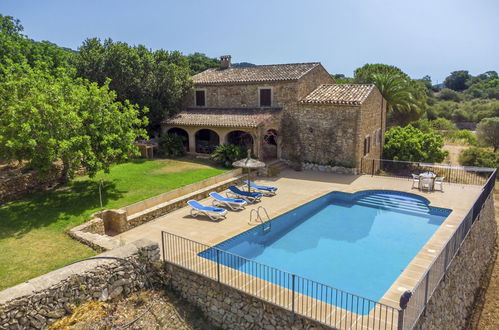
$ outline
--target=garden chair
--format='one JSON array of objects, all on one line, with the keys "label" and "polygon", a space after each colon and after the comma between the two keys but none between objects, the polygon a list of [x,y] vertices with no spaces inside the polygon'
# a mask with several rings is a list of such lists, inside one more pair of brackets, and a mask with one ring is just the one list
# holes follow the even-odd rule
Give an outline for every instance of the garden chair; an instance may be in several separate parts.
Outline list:
[{"label": "garden chair", "polygon": [[436,177],[434,183],[435,186],[438,185],[440,186],[440,189],[443,193],[443,182],[445,179],[445,177]]},{"label": "garden chair", "polygon": [[413,189],[415,186],[416,183],[417,185],[418,190],[420,187],[420,179],[419,175],[413,174],[412,173],[413,182],[412,180],[412,185],[411,189]]}]

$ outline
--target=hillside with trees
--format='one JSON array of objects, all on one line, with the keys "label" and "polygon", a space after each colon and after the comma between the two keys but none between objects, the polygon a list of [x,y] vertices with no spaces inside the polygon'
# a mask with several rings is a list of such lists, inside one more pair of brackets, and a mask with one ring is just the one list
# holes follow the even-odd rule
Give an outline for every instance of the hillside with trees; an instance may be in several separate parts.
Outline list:
[{"label": "hillside with trees", "polygon": [[24,35],[20,21],[12,17],[0,15],[0,106],[2,113],[0,120],[0,161],[23,163],[45,175],[61,164],[64,179],[70,180],[77,170],[83,170],[92,176],[100,170],[108,170],[111,164],[125,161],[138,152],[133,144],[136,140],[157,134],[162,119],[179,111],[184,96],[192,85],[191,75],[219,65],[219,61],[208,57],[201,53],[196,53],[186,56],[177,51],[151,50],[142,45],[134,46],[108,39],[101,41],[95,38],[86,39],[76,51],[60,47],[48,41],[37,42]]},{"label": "hillside with trees", "polygon": [[413,79],[397,67],[383,64],[367,64],[355,70],[353,78],[340,74],[331,75],[337,83],[371,83],[376,85],[387,102],[387,127],[384,156],[389,159],[441,162],[445,159],[444,143],[461,145],[464,149],[459,157],[459,162],[463,165],[491,167],[499,167],[499,157],[497,151],[499,147],[499,78],[496,71],[490,71],[474,76],[464,70],[454,71],[445,79],[443,88],[432,84],[431,77],[427,76],[420,79]]}]

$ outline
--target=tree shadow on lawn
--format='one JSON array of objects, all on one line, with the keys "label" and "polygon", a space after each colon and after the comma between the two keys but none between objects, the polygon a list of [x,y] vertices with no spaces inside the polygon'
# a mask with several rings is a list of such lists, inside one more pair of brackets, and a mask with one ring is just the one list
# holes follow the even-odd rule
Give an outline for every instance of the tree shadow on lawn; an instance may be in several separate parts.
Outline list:
[{"label": "tree shadow on lawn", "polygon": [[[0,239],[12,237],[20,238],[31,230],[49,226],[53,229],[58,230],[64,230],[68,228],[79,224],[90,218],[90,215],[100,209],[99,192],[99,181],[85,180],[83,181],[74,181],[54,191],[45,191],[36,193],[28,197],[0,207]],[[121,198],[126,191],[118,191],[114,182],[104,181],[102,189],[102,202],[105,208],[107,202]]]}]

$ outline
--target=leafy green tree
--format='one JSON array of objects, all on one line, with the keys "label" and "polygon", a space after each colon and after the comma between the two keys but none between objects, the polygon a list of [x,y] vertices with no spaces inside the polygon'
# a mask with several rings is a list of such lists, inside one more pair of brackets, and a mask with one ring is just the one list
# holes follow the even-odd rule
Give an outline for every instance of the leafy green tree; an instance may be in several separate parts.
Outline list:
[{"label": "leafy green tree", "polygon": [[464,70],[459,70],[461,71],[455,71],[450,74],[444,81],[444,85],[448,88],[457,91],[461,91],[465,90],[468,86],[467,87],[467,82],[471,77],[468,71]]},{"label": "leafy green tree", "polygon": [[422,162],[442,162],[449,152],[442,150],[444,143],[442,136],[434,133],[425,133],[411,125],[407,125],[406,127],[395,127],[388,130],[385,134],[385,143],[383,149],[383,158],[388,159]]},{"label": "leafy green tree", "polygon": [[197,52],[194,53],[189,55],[188,54],[187,58],[191,72],[192,75],[202,72],[209,68],[214,68],[219,67],[220,63],[219,59],[214,58],[210,58],[205,55],[205,54]]},{"label": "leafy green tree", "polygon": [[457,102],[461,101],[461,98],[460,93],[448,88],[443,88],[438,95],[438,98],[442,100],[449,101],[453,101]]},{"label": "leafy green tree", "polygon": [[424,113],[427,106],[426,101],[428,93],[425,86],[421,83],[412,79],[397,67],[381,64],[367,64],[362,67],[355,70],[354,77],[356,83],[372,83],[376,85],[387,102],[388,116],[388,120],[390,124],[403,124],[419,119]]},{"label": "leafy green tree", "polygon": [[461,165],[468,166],[473,166],[493,168],[499,168],[499,155],[496,153],[486,149],[482,148],[474,147],[470,147],[470,148],[463,150],[459,156],[458,160]]},{"label": "leafy green tree", "polygon": [[335,82],[338,84],[350,84],[355,82],[354,78],[347,77],[343,74],[334,74],[330,76],[335,80]]},{"label": "leafy green tree", "polygon": [[116,102],[116,93],[110,91],[108,81],[102,86],[80,79],[75,79],[67,75],[62,67],[57,76],[38,68],[32,68],[26,64],[14,64],[1,70],[4,80],[0,82],[0,108],[2,112],[0,119],[0,158],[10,161],[28,161],[28,166],[46,174],[55,168],[59,161],[62,165],[62,172],[65,179],[71,179],[77,170],[84,169],[91,176],[101,169],[108,171],[110,164],[127,160],[130,156],[138,152],[133,143],[139,137],[146,137],[145,130],[140,128],[148,122],[138,118],[141,112],[138,107],[125,102]]},{"label": "leafy green tree", "polygon": [[130,46],[126,43],[120,42],[114,42],[109,38],[102,43],[99,39],[94,38],[85,40],[78,53],[73,56],[72,61],[77,70],[79,76],[102,85],[104,84],[107,78],[112,79],[108,86],[116,92],[120,101],[128,100],[148,109],[149,124],[148,128],[150,132],[157,132],[163,119],[177,112],[181,107],[184,97],[193,84],[190,75],[189,60],[178,51],[170,52],[163,50],[151,51],[141,45],[137,46]]},{"label": "leafy green tree", "polygon": [[10,16],[4,16],[0,14],[0,65],[8,65],[11,63],[26,63],[33,67],[36,66],[44,70],[48,70],[54,73],[61,70],[61,68],[65,68],[68,73],[73,72],[69,64],[70,52],[46,41],[38,42],[32,40],[22,34],[23,28],[20,21]]},{"label": "leafy green tree", "polygon": [[161,137],[158,143],[158,155],[165,157],[179,157],[185,155],[184,138],[176,134],[166,134]]},{"label": "leafy green tree", "polygon": [[499,117],[495,117],[491,118],[485,118],[481,120],[477,126],[477,136],[480,142],[484,143],[485,145],[489,145],[493,147],[494,152],[496,152],[499,146]]}]

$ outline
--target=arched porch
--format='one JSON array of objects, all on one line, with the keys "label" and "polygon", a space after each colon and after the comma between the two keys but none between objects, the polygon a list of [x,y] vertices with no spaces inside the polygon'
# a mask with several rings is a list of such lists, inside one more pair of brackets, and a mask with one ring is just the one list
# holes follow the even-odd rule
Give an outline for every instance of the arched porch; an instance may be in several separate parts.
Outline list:
[{"label": "arched porch", "polygon": [[199,129],[195,134],[195,152],[198,153],[211,154],[217,145],[218,146],[220,143],[220,139],[219,134],[213,130],[209,129]]},{"label": "arched porch", "polygon": [[175,134],[181,137],[183,141],[184,149],[185,147],[186,152],[188,152],[190,151],[189,144],[189,135],[187,131],[181,128],[175,127],[168,129],[167,134]]}]

